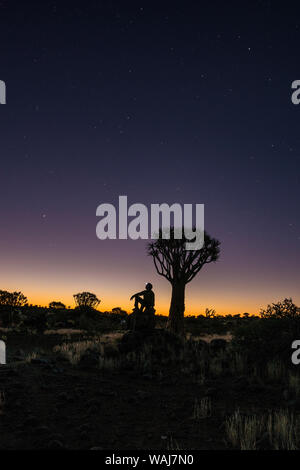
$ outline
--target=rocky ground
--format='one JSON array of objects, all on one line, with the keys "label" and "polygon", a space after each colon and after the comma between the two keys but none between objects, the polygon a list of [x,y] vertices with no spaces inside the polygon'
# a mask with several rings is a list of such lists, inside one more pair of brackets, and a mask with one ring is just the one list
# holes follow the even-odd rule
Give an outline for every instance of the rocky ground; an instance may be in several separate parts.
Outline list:
[{"label": "rocky ground", "polygon": [[[109,449],[228,449],[224,433],[224,420],[238,408],[251,413],[262,413],[278,406],[279,401],[288,407],[296,404],[291,402],[283,384],[276,385],[250,379],[246,374],[230,374],[224,369],[222,373],[211,375],[202,380],[194,372],[189,374],[176,365],[176,354],[181,357],[178,348],[172,363],[157,367],[167,351],[162,350],[150,372],[127,365],[126,367],[99,369],[96,355],[90,349],[77,364],[72,364],[61,355],[51,352],[58,338],[44,335],[41,341],[49,344],[49,350],[31,358],[21,349],[22,339],[15,340],[15,348],[7,365],[0,367],[0,449],[90,449],[94,448]],[[110,352],[111,356],[125,354],[141,347],[139,341],[127,335],[127,339],[120,342],[115,353]],[[195,416],[195,400],[199,402],[206,397],[211,401],[211,411],[207,417]],[[28,350],[30,342],[24,345]]]}]

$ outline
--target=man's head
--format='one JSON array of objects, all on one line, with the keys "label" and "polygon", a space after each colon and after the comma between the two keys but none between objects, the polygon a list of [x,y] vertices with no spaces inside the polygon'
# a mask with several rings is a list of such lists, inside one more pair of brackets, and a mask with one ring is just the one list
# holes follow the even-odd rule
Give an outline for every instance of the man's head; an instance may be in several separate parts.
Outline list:
[{"label": "man's head", "polygon": [[152,286],[153,287],[151,283],[147,283],[145,287],[146,287],[146,290],[152,290]]}]

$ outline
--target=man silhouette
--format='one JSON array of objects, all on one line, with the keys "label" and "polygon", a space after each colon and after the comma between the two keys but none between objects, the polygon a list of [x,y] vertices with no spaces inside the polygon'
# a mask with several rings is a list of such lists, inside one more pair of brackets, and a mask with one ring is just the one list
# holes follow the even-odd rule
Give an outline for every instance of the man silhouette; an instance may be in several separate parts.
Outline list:
[{"label": "man silhouette", "polygon": [[[153,287],[151,283],[147,283],[145,287],[146,287],[146,290],[137,293],[131,296],[130,300],[134,299],[135,297],[135,303],[134,307],[142,312],[145,310],[154,310],[155,301],[155,297],[154,293],[152,289]],[[139,309],[139,305],[140,303],[140,307]]]}]

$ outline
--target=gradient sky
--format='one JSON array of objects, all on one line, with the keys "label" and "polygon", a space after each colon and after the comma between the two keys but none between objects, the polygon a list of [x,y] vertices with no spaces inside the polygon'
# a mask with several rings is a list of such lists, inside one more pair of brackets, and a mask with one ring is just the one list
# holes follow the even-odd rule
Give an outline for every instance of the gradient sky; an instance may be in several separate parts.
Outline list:
[{"label": "gradient sky", "polygon": [[0,105],[0,147],[1,169],[0,200],[0,289],[22,290],[32,303],[44,304],[57,299],[73,306],[73,294],[85,290],[96,293],[101,300],[100,309],[105,310],[117,306],[130,309],[129,297],[148,281],[153,282],[157,303],[157,313],[167,314],[171,289],[167,281],[156,274],[152,261],[145,253],[145,241],[101,241],[96,238],[96,207],[103,202],[117,203],[119,195],[128,195],[128,203],[205,203],[205,230],[221,241],[221,256],[218,263],[206,266],[186,289],[186,314],[202,314],[206,307],[215,308],[218,313],[256,313],[268,303],[289,297],[299,304],[300,227],[299,223],[300,107],[291,103],[291,83],[300,77],[299,49],[300,31],[300,7],[279,6],[269,1],[235,2],[164,2],[122,1],[24,2],[0,1],[0,77],[7,85],[7,105]]}]

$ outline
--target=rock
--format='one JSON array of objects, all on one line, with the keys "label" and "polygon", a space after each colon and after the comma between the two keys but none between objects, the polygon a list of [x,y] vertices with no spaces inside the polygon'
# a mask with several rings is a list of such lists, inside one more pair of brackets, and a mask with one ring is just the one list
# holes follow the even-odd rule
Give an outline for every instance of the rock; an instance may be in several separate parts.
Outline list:
[{"label": "rock", "polygon": [[128,317],[128,328],[132,331],[149,331],[154,329],[155,325],[155,311],[153,308],[147,309],[142,312],[138,309],[134,308],[133,312]]}]

